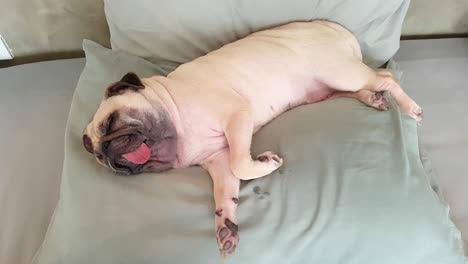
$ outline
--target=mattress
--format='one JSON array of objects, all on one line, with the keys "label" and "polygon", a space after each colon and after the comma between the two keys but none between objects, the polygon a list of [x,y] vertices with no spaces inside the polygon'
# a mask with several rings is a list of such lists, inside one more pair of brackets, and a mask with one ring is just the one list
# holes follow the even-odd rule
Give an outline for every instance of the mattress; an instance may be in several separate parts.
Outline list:
[{"label": "mattress", "polygon": [[[63,136],[70,102],[75,86],[84,64],[84,59],[73,59],[38,63],[0,69],[0,80],[2,84],[0,103],[0,117],[3,129],[0,129],[0,263],[28,263],[41,243],[57,201],[59,193],[60,176],[63,157]],[[420,138],[423,149],[429,156],[437,176],[435,180],[451,208],[451,214],[455,222],[462,231],[465,241],[468,241],[468,188],[468,164],[465,159],[468,155],[468,111],[468,92],[465,75],[468,71],[468,39],[447,39],[445,40],[426,40],[404,41],[395,59],[403,72],[403,87],[425,108],[426,118],[420,129]]]}]

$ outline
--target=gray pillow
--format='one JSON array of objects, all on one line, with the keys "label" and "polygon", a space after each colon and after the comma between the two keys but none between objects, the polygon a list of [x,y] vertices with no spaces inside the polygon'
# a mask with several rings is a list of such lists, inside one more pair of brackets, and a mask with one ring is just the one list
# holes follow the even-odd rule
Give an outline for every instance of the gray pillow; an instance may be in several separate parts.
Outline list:
[{"label": "gray pillow", "polygon": [[289,1],[279,0],[238,0],[234,1],[204,0],[199,1],[187,0],[168,1],[146,0],[105,0],[105,11],[111,35],[111,44],[113,49],[125,51],[144,58],[154,62],[165,62],[185,63],[256,31],[293,21],[304,21],[314,19],[328,19],[339,23],[346,27],[354,33],[358,39],[362,48],[365,62],[371,66],[376,67],[380,66],[393,56],[399,47],[399,42],[403,20],[409,5],[409,0],[296,0]]},{"label": "gray pillow", "polygon": [[[446,209],[432,191],[419,157],[416,124],[412,119],[401,116],[395,103],[388,112],[378,112],[348,97],[296,108],[278,117],[255,135],[253,149],[254,155],[270,149],[277,152],[286,160],[283,168],[269,176],[242,183],[238,216],[241,238],[236,253],[224,263],[265,263],[388,264],[460,264],[464,263],[459,234],[450,221]],[[144,77],[159,74],[166,74],[174,68],[163,65],[155,65],[136,57],[107,49],[86,40],[84,44],[87,61],[74,96],[67,127],[64,165],[60,199],[44,242],[33,263],[38,264],[56,264],[181,263],[204,264],[221,263],[215,239],[214,222],[214,207],[211,178],[202,168],[195,167],[158,174],[145,174],[134,177],[117,176],[98,164],[91,155],[84,150],[81,140],[83,130],[99,105],[104,89],[108,83],[117,80],[126,72],[133,71]]]}]

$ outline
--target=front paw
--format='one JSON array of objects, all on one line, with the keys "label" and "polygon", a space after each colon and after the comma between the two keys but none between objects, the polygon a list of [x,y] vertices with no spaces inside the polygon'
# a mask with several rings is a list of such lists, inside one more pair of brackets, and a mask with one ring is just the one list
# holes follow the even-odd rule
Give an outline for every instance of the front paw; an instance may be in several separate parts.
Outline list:
[{"label": "front paw", "polygon": [[218,246],[222,258],[225,258],[236,250],[237,245],[239,241],[238,226],[234,223],[228,218],[222,217],[217,210],[217,215],[219,219],[219,224],[217,218],[217,227],[216,231],[217,241]]},{"label": "front paw", "polygon": [[263,163],[268,164],[272,171],[276,170],[277,169],[282,166],[283,163],[283,159],[281,158],[276,154],[270,151],[267,151],[257,156],[256,161],[262,162]]}]

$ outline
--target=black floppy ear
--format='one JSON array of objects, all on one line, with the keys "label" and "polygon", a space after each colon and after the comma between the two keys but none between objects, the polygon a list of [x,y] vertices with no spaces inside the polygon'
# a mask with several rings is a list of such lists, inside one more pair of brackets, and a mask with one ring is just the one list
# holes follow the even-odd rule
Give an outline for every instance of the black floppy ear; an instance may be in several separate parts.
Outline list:
[{"label": "black floppy ear", "polygon": [[106,99],[112,96],[118,95],[123,93],[127,90],[129,89],[135,91],[137,91],[141,89],[144,89],[144,86],[140,79],[135,73],[130,72],[123,76],[123,77],[120,81],[112,84],[107,88],[104,95]]},{"label": "black floppy ear", "polygon": [[144,86],[140,79],[135,73],[131,72],[125,74],[120,81],[123,82],[128,83],[135,86],[140,86],[144,87]]},{"label": "black floppy ear", "polygon": [[85,134],[84,133],[82,140],[83,140],[83,144],[85,148],[89,153],[94,154],[93,145],[91,139]]}]

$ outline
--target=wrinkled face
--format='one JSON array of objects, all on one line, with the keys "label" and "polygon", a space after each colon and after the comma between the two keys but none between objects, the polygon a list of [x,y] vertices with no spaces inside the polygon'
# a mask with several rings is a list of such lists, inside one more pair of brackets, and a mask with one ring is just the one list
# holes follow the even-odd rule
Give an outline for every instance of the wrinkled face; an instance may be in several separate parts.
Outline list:
[{"label": "wrinkled face", "polygon": [[149,102],[143,94],[144,86],[139,78],[132,72],[123,77],[121,81],[114,83],[107,88],[102,102],[93,119],[87,127],[83,139],[83,144],[87,151],[95,155],[97,161],[117,173],[124,175],[136,174],[144,172],[160,172],[173,168],[177,158],[177,134],[174,126],[166,110],[157,102]]}]

